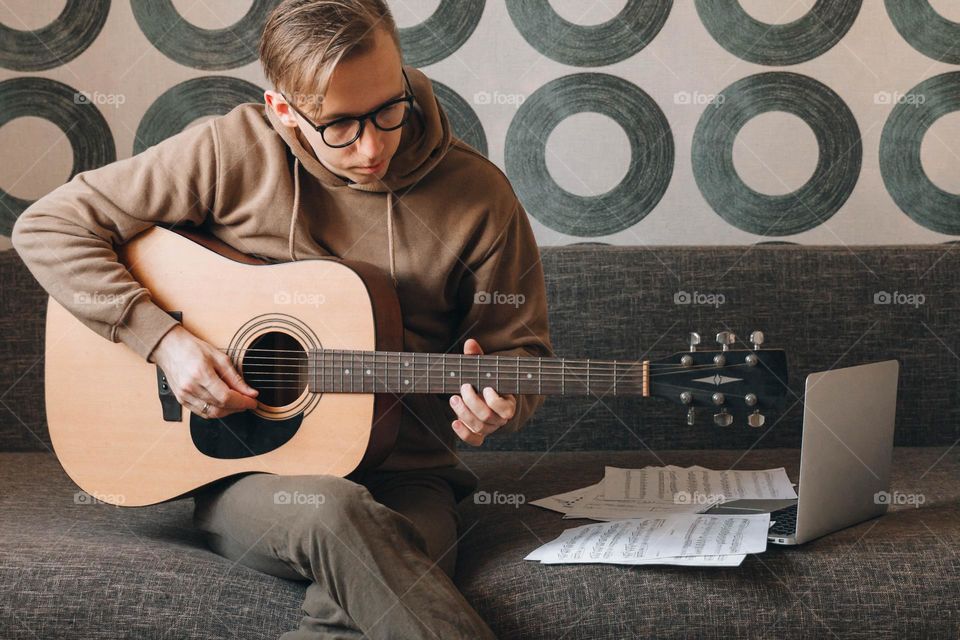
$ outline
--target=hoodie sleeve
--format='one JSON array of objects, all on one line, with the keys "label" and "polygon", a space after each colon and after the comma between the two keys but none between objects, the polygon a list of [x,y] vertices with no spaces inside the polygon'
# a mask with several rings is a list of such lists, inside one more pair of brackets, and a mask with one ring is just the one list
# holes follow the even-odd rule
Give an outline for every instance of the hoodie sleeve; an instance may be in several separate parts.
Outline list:
[{"label": "hoodie sleeve", "polygon": [[[470,265],[461,283],[459,296],[467,311],[458,329],[458,350],[461,354],[467,338],[476,339],[486,355],[533,357],[554,357],[549,334],[545,285],[538,247],[525,210],[515,197],[513,214],[478,264]],[[517,395],[516,415],[495,433],[513,433],[519,431],[545,400],[544,395]]]},{"label": "hoodie sleeve", "polygon": [[218,182],[218,148],[214,121],[189,128],[130,158],[80,173],[27,208],[16,221],[11,238],[14,247],[42,288],[86,326],[112,342],[123,342],[147,362],[155,346],[178,322],[152,301],[148,290],[140,285],[120,262],[114,249],[155,224],[191,223],[200,226],[214,207]]}]

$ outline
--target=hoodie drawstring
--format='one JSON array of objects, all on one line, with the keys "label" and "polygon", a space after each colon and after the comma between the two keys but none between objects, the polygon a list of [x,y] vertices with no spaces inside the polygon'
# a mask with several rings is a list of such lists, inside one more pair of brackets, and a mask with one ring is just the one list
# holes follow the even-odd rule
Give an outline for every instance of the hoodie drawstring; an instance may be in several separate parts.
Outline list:
[{"label": "hoodie drawstring", "polygon": [[[295,247],[295,232],[300,200],[300,160],[296,156],[293,169],[294,179],[294,196],[290,219],[290,225],[288,237],[288,251],[291,261],[296,261]],[[399,285],[396,273],[395,259],[393,214],[394,210],[393,192],[388,189],[387,194],[387,219],[388,249],[391,279],[395,288]]]},{"label": "hoodie drawstring", "polygon": [[293,169],[294,179],[294,196],[290,219],[290,226],[288,238],[288,250],[291,261],[296,261],[296,257],[294,247],[294,238],[300,198],[300,186],[299,169],[300,163],[299,158],[295,157],[295,161]]},{"label": "hoodie drawstring", "polygon": [[398,285],[398,280],[396,274],[395,262],[394,243],[393,214],[393,192],[388,190],[387,197],[387,220],[388,242],[388,249],[390,265],[390,273],[395,289]]}]

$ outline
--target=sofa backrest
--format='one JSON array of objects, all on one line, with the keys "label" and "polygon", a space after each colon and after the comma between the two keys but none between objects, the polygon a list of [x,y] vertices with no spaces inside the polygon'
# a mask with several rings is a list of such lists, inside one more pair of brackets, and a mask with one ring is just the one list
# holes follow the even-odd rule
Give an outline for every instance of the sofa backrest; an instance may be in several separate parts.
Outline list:
[{"label": "sofa backrest", "polygon": [[[834,247],[773,244],[731,247],[639,247],[583,245],[541,248],[548,298],[551,335],[555,352],[561,357],[630,360],[662,357],[685,349],[689,331],[701,332],[705,347],[712,347],[716,331],[732,330],[743,344],[752,329],[764,330],[768,346],[787,350],[790,380],[786,412],[768,415],[765,426],[757,430],[741,424],[718,428],[704,411],[694,426],[687,426],[684,408],[659,399],[628,397],[551,397],[520,433],[489,438],[482,450],[694,449],[698,448],[799,447],[804,377],[811,372],[896,357],[901,365],[896,441],[901,446],[950,445],[960,437],[960,383],[960,251],[953,245]],[[0,450],[35,450],[49,447],[43,404],[43,356],[46,295],[13,251],[0,253],[0,327],[4,332],[0,348]]]}]

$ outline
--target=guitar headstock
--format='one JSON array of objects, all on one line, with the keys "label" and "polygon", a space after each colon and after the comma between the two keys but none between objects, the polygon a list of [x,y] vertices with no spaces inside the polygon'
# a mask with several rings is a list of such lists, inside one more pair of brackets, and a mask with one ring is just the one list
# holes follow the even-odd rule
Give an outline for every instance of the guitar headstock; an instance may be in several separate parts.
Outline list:
[{"label": "guitar headstock", "polygon": [[650,394],[688,407],[687,423],[693,426],[698,408],[712,412],[714,424],[725,427],[741,421],[752,427],[762,427],[766,419],[760,410],[784,408],[788,390],[786,354],[783,350],[763,349],[764,333],[756,330],[750,334],[751,348],[735,349],[736,337],[731,331],[720,331],[716,337],[720,349],[700,349],[700,333],[690,333],[688,351],[675,353],[665,358],[650,361]]}]

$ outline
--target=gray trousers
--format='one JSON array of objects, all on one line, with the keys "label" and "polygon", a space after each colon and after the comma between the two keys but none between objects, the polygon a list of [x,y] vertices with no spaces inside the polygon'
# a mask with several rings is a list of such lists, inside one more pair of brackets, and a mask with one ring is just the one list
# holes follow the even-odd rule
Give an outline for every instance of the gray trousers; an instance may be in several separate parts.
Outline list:
[{"label": "gray trousers", "polygon": [[281,476],[257,473],[221,482],[195,494],[194,525],[205,533],[209,546],[218,554],[256,570],[287,579],[310,581],[302,607],[305,614],[298,629],[281,635],[282,640],[350,638],[494,638],[493,633],[452,582],[460,520],[456,503],[472,489],[448,481],[441,470],[355,472],[346,478],[325,475]]}]

